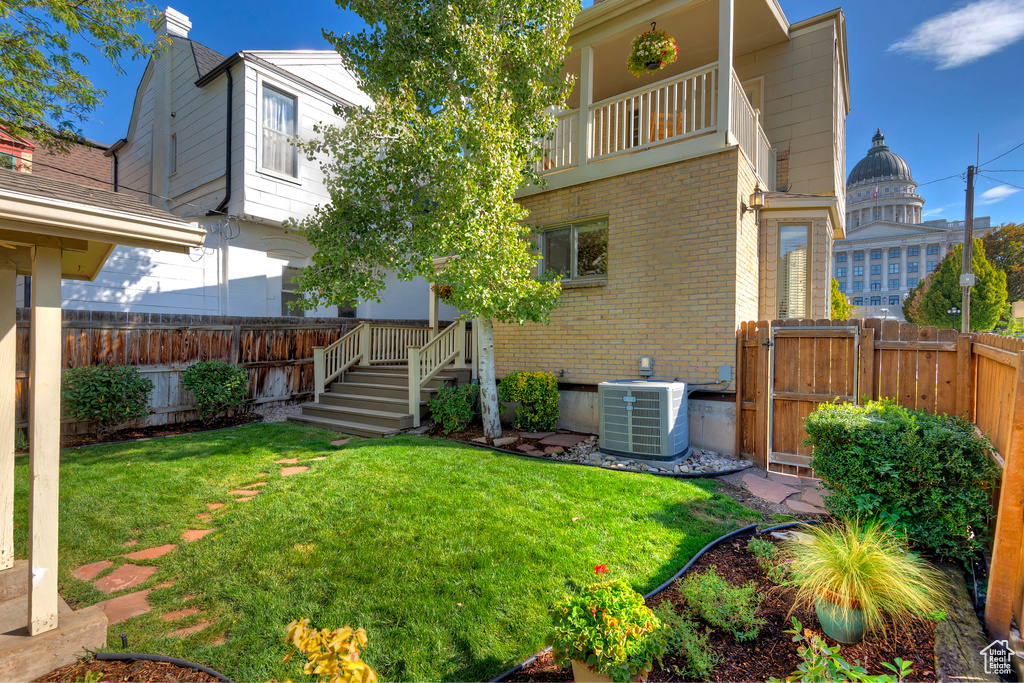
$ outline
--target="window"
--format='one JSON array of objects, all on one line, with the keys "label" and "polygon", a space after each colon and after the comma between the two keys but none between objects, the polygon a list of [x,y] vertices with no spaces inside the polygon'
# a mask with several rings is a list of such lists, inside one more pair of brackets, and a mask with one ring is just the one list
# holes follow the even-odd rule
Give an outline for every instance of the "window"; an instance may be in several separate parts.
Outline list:
[{"label": "window", "polygon": [[847,283],[845,282],[839,282],[838,285],[839,291],[842,293],[846,293],[847,289]]},{"label": "window", "polygon": [[927,246],[927,252],[926,250],[927,255],[937,255],[939,252],[939,247],[936,245]]},{"label": "window", "polygon": [[888,253],[889,258],[899,258],[900,256],[900,248],[890,248],[889,251],[889,255]]},{"label": "window", "polygon": [[918,285],[919,279],[917,278],[908,278],[907,281],[907,287],[910,288],[916,287]]},{"label": "window", "polygon": [[853,291],[863,291],[863,281],[859,280],[853,282]]},{"label": "window", "polygon": [[846,263],[847,261],[847,254],[845,253],[840,253],[836,255],[836,259],[837,263]]},{"label": "window", "polygon": [[871,253],[871,259],[874,260],[880,260],[882,257],[882,250],[878,249],[880,250],[872,250]]},{"label": "window", "polygon": [[892,306],[899,305],[900,301],[900,300],[899,296],[890,296],[889,299],[889,305]]},{"label": "window", "polygon": [[881,273],[881,265],[872,265],[871,268],[871,275],[880,275]]},{"label": "window", "polygon": [[852,304],[855,306],[859,306],[863,305],[863,298],[861,297],[854,297],[852,300]]},{"label": "window", "polygon": [[836,272],[836,278],[845,278],[847,275],[847,267],[837,267]]},{"label": "window", "polygon": [[900,271],[900,263],[890,263],[889,266],[889,271],[888,269],[889,274],[898,274]]},{"label": "window", "polygon": [[281,284],[281,316],[293,316],[300,317],[304,315],[304,310],[297,308],[290,308],[288,304],[297,302],[302,299],[302,295],[297,291],[298,287],[292,280],[301,273],[299,268],[285,265],[282,269]]},{"label": "window", "polygon": [[908,247],[907,252],[907,256],[915,256],[915,257],[919,255],[919,248],[917,247]]},{"label": "window", "polygon": [[17,170],[17,157],[9,153],[0,153],[0,168],[12,170]]},{"label": "window", "polygon": [[919,262],[911,262],[907,264],[907,273],[914,273],[919,272]]},{"label": "window", "polygon": [[809,314],[810,271],[809,246],[809,225],[782,225],[779,229],[778,306],[778,316],[783,319],[792,318],[806,318]]},{"label": "window", "polygon": [[262,168],[295,178],[297,163],[297,149],[288,141],[296,135],[296,98],[264,85],[262,100],[262,127],[263,131],[262,146]]},{"label": "window", "polygon": [[856,276],[863,276],[864,272],[864,267],[862,266],[854,266],[853,269],[853,275]]},{"label": "window", "polygon": [[170,169],[170,174],[176,173],[177,159],[177,143],[176,134],[172,134],[170,140],[170,151],[169,155]]},{"label": "window", "polygon": [[870,305],[875,306],[881,305],[881,299],[883,299],[879,296],[874,296],[870,298]]},{"label": "window", "polygon": [[897,279],[889,279],[888,284],[888,288],[891,290],[896,290],[900,288],[900,281],[897,277]]},{"label": "window", "polygon": [[856,252],[854,252],[853,256],[853,260],[856,261],[860,261],[864,260],[864,252],[860,251]]},{"label": "window", "polygon": [[937,267],[938,263],[937,261],[928,261],[927,263],[926,272],[930,273],[934,271]]},{"label": "window", "polygon": [[607,275],[607,253],[608,231],[607,218],[589,221],[545,230],[542,235],[543,271],[553,271],[561,275],[563,279],[579,279],[601,277]]},{"label": "window", "polygon": [[882,283],[879,279],[878,281],[871,281],[870,286],[871,291],[880,291],[882,288]]}]

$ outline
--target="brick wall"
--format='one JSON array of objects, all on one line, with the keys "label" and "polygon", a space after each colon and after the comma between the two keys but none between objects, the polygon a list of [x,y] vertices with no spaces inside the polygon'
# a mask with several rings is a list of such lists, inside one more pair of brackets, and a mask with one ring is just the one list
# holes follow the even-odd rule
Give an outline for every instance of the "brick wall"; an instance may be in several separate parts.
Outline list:
[{"label": "brick wall", "polygon": [[542,226],[589,217],[609,217],[608,276],[605,285],[565,289],[549,325],[495,325],[495,351],[498,376],[516,370],[565,371],[564,382],[591,384],[610,379],[637,377],[638,356],[653,355],[657,377],[704,381],[717,379],[717,365],[735,363],[735,323],[757,310],[757,235],[752,212],[743,217],[741,236],[738,232],[739,201],[753,190],[753,176],[748,171],[740,181],[741,167],[747,167],[737,150],[730,151],[524,198],[531,225]]},{"label": "brick wall", "polygon": [[67,153],[51,152],[40,145],[37,140],[31,142],[36,146],[30,172],[39,176],[105,190],[113,190],[112,179],[112,159],[104,156],[104,148],[98,147],[85,143],[72,143]]}]

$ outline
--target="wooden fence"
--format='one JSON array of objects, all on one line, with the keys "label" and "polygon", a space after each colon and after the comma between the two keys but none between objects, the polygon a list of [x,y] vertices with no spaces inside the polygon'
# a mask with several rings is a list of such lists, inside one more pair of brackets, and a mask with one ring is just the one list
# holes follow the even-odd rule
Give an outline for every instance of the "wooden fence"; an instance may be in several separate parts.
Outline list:
[{"label": "wooden fence", "polygon": [[[288,401],[306,397],[313,392],[313,346],[327,346],[364,321],[352,318],[269,318],[79,311],[63,311],[62,367],[66,369],[90,365],[109,364],[134,365],[155,384],[151,399],[151,415],[137,424],[166,424],[196,419],[188,393],[180,385],[180,376],[192,363],[203,360],[219,359],[238,364],[249,372],[250,378],[247,400],[250,405]],[[22,427],[26,425],[29,406],[28,382],[30,309],[19,309],[17,317],[16,423]],[[63,433],[87,432],[90,427],[66,420],[62,424]],[[374,321],[386,324],[403,324],[428,328],[427,321]]]},{"label": "wooden fence", "polygon": [[803,421],[821,401],[855,402],[890,398],[906,408],[923,410],[933,414],[962,415],[973,421],[979,431],[989,436],[996,450],[992,457],[1002,470],[1001,483],[994,495],[997,511],[985,617],[992,638],[1007,638],[1012,617],[1024,625],[1024,385],[1024,341],[991,334],[966,334],[889,320],[780,320],[742,323],[737,334],[737,451],[767,470],[796,474],[811,475]]}]

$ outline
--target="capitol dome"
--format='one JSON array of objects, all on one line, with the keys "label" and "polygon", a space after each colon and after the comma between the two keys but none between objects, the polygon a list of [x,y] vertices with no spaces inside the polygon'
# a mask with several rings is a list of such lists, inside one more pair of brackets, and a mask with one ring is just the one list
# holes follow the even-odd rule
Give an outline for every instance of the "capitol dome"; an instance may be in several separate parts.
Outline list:
[{"label": "capitol dome", "polygon": [[865,184],[876,183],[882,181],[903,181],[914,183],[908,163],[900,156],[890,151],[880,130],[872,138],[872,147],[868,150],[867,155],[856,164],[847,179],[847,188]]}]

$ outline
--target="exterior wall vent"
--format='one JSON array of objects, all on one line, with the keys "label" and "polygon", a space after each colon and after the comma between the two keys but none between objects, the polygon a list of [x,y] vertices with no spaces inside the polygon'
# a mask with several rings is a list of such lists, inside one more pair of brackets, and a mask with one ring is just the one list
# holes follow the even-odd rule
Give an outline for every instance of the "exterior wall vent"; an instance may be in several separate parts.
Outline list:
[{"label": "exterior wall vent", "polygon": [[689,455],[687,399],[686,383],[657,380],[616,380],[600,383],[598,387],[600,446],[601,452],[656,463],[664,463],[683,459]]}]

